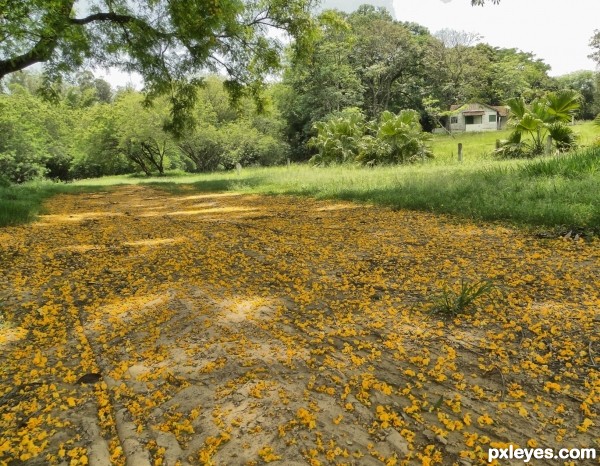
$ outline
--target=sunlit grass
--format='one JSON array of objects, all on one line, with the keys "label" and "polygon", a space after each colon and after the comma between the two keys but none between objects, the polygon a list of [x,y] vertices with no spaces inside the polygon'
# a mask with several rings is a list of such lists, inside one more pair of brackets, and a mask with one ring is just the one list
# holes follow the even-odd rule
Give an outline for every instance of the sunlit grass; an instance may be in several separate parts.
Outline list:
[{"label": "sunlit grass", "polygon": [[[432,150],[436,158],[437,163],[447,163],[457,161],[458,155],[458,143],[463,143],[463,163],[475,162],[478,163],[482,160],[491,159],[496,145],[496,141],[506,139],[512,130],[508,129],[502,131],[491,131],[471,133],[438,134],[434,135],[431,142]],[[600,129],[588,120],[587,122],[578,122],[572,127],[574,131],[578,136],[578,144],[581,146],[588,146],[592,144],[594,140],[600,136]]]},{"label": "sunlit grass", "polygon": [[45,199],[59,193],[70,192],[80,192],[96,188],[83,185],[77,186],[51,182],[47,181],[37,181],[22,185],[4,186],[0,185],[0,226],[13,225],[24,223],[34,220],[38,214],[42,212],[42,204]]}]

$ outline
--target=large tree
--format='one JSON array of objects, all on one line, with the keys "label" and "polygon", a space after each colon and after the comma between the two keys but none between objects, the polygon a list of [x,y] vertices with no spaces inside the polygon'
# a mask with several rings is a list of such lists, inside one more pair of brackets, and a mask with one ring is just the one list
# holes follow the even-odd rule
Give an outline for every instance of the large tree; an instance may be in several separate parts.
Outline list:
[{"label": "large tree", "polygon": [[370,119],[377,118],[382,111],[387,110],[392,106],[399,106],[395,110],[403,108],[413,108],[415,103],[414,95],[418,93],[418,87],[414,84],[423,73],[424,44],[427,36],[409,29],[410,25],[395,21],[385,9],[377,9],[368,5],[363,5],[348,17],[348,21],[356,38],[349,56],[349,61],[364,87],[364,109]]},{"label": "large tree", "polygon": [[148,0],[133,2],[126,0],[0,0],[0,78],[37,63],[43,63],[45,74],[50,78],[58,78],[87,64],[105,67],[113,67],[142,74],[148,94],[169,94],[175,110],[191,106],[194,95],[190,77],[210,69],[228,72],[235,90],[245,84],[258,89],[263,78],[278,66],[282,43],[277,34],[269,34],[274,29],[285,31],[294,38],[295,50],[299,52],[306,48],[306,42],[312,28],[311,11],[312,0]]}]

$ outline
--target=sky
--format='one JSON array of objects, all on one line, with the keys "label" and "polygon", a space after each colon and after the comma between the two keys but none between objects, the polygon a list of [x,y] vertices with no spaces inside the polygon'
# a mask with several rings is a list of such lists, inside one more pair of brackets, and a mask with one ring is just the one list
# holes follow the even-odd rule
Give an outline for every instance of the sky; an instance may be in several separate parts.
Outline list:
[{"label": "sky", "polygon": [[595,30],[600,28],[600,0],[501,0],[500,5],[494,5],[490,2],[483,7],[472,7],[470,0],[393,0],[396,19],[400,21],[409,21],[416,22],[426,27],[433,33],[444,28],[477,33],[483,36],[482,42],[502,48],[517,48],[525,52],[530,52],[551,66],[550,75],[557,76],[580,70],[595,70],[595,63],[587,57],[592,51],[588,44]]}]

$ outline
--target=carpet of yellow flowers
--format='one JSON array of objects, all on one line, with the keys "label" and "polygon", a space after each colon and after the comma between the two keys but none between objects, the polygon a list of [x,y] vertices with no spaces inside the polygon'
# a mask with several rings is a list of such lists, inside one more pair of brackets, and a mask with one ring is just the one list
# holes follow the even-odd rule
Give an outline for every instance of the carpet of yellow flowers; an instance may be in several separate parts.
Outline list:
[{"label": "carpet of yellow flowers", "polygon": [[[600,447],[600,241],[538,238],[522,231],[496,225],[476,225],[429,214],[302,198],[186,193],[176,196],[147,187],[130,186],[100,193],[54,197],[47,205],[49,213],[33,224],[0,229],[0,464],[129,465],[257,465],[272,462],[288,465],[467,465],[486,464],[488,448],[507,446],[557,448]],[[498,292],[473,315],[444,319],[429,312],[436,298],[445,288],[459,286],[461,278],[495,280]],[[544,459],[535,464],[564,464]]]}]

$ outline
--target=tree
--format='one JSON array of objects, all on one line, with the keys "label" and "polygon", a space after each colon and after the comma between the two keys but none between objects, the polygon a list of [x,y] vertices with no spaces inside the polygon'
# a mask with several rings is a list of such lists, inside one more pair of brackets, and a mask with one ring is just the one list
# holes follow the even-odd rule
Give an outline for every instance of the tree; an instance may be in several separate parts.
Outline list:
[{"label": "tree", "polygon": [[221,168],[228,169],[234,168],[237,162],[246,166],[253,165],[272,165],[283,161],[287,155],[287,146],[283,141],[282,122],[273,105],[269,88],[264,90],[260,113],[254,100],[246,97],[234,102],[229,99],[224,89],[223,81],[215,77],[210,77],[205,80],[206,85],[199,90],[199,98],[193,110],[196,123],[193,127],[187,128],[177,140],[177,144],[180,150],[193,165],[188,167],[189,171],[204,172]]},{"label": "tree", "polygon": [[348,17],[355,39],[349,58],[350,64],[357,74],[364,89],[363,97],[365,114],[371,119],[376,118],[385,110],[389,109],[393,101],[399,108],[411,106],[412,97],[415,92],[414,83],[422,72],[423,62],[423,49],[421,45],[422,34],[416,34],[402,23],[395,21],[385,9],[378,9],[369,5],[363,5]]},{"label": "tree", "polygon": [[475,99],[480,96],[486,77],[489,73],[490,57],[483,49],[472,46],[481,38],[477,34],[447,29],[435,33],[435,40],[431,41],[427,50],[426,60],[429,71],[428,85],[432,88],[431,92],[446,108],[452,104],[461,104]]},{"label": "tree", "polygon": [[600,90],[598,86],[600,79],[600,75],[591,71],[577,71],[557,78],[558,85],[565,89],[570,89],[578,92],[581,96],[581,105],[578,117],[587,120],[593,119],[600,110]]},{"label": "tree", "polygon": [[117,112],[117,104],[101,103],[90,107],[75,110],[78,116],[72,137],[75,150],[75,155],[72,168],[72,177],[77,178],[90,178],[131,173],[135,172],[135,166],[119,149],[119,124]]},{"label": "tree", "polygon": [[[232,92],[239,93],[242,85],[247,85],[257,93],[264,77],[278,67],[282,41],[269,32],[274,29],[286,31],[295,39],[294,50],[297,55],[308,49],[312,27],[311,12],[312,0],[149,0],[134,2],[123,0],[92,0],[78,2],[74,0],[0,0],[0,79],[36,63],[43,63],[48,84],[88,63],[106,67],[113,66],[129,72],[138,72],[144,79],[146,91],[151,95],[168,94],[174,113],[174,127],[182,124],[181,115],[194,103],[194,75],[209,69],[226,71],[230,76]],[[76,14],[83,9],[88,12],[83,15]]]},{"label": "tree", "polygon": [[28,88],[12,82],[9,86],[9,94],[0,94],[0,176],[8,178],[11,182],[20,183],[46,175],[51,178],[65,180],[69,178],[69,172],[72,156],[72,152],[69,142],[70,124],[67,108],[50,105],[31,93]]},{"label": "tree", "polygon": [[596,61],[597,65],[600,66],[600,30],[596,30],[594,34],[590,40],[589,44],[593,51],[588,57]]},{"label": "tree", "polygon": [[[559,151],[566,151],[575,147],[575,137],[571,128],[566,124],[571,120],[572,116],[580,108],[580,97],[575,91],[569,90],[548,93],[543,99],[535,99],[528,106],[522,98],[510,99],[507,103],[511,111],[511,122],[514,128],[513,132],[509,137],[508,143],[498,150],[498,155],[506,157],[531,156],[541,155],[545,151],[546,138],[550,136],[554,144]],[[528,135],[531,139],[525,142],[522,138],[523,135]]]},{"label": "tree", "polygon": [[149,177],[154,171],[163,176],[165,169],[170,168],[171,162],[179,156],[172,136],[164,130],[165,122],[168,117],[168,107],[165,99],[158,99],[151,105],[143,105],[143,98],[140,94],[133,92],[128,92],[118,97],[115,110],[117,117],[118,150],[136,165]]},{"label": "tree", "polygon": [[287,138],[294,149],[293,156],[296,160],[305,160],[311,156],[307,153],[305,144],[312,135],[314,123],[324,119],[328,114],[350,107],[361,107],[363,103],[363,86],[352,65],[349,57],[355,45],[356,38],[344,14],[334,11],[325,11],[317,18],[318,34],[310,54],[305,61],[291,61],[284,74],[283,85],[276,88],[278,106],[287,124]]}]

